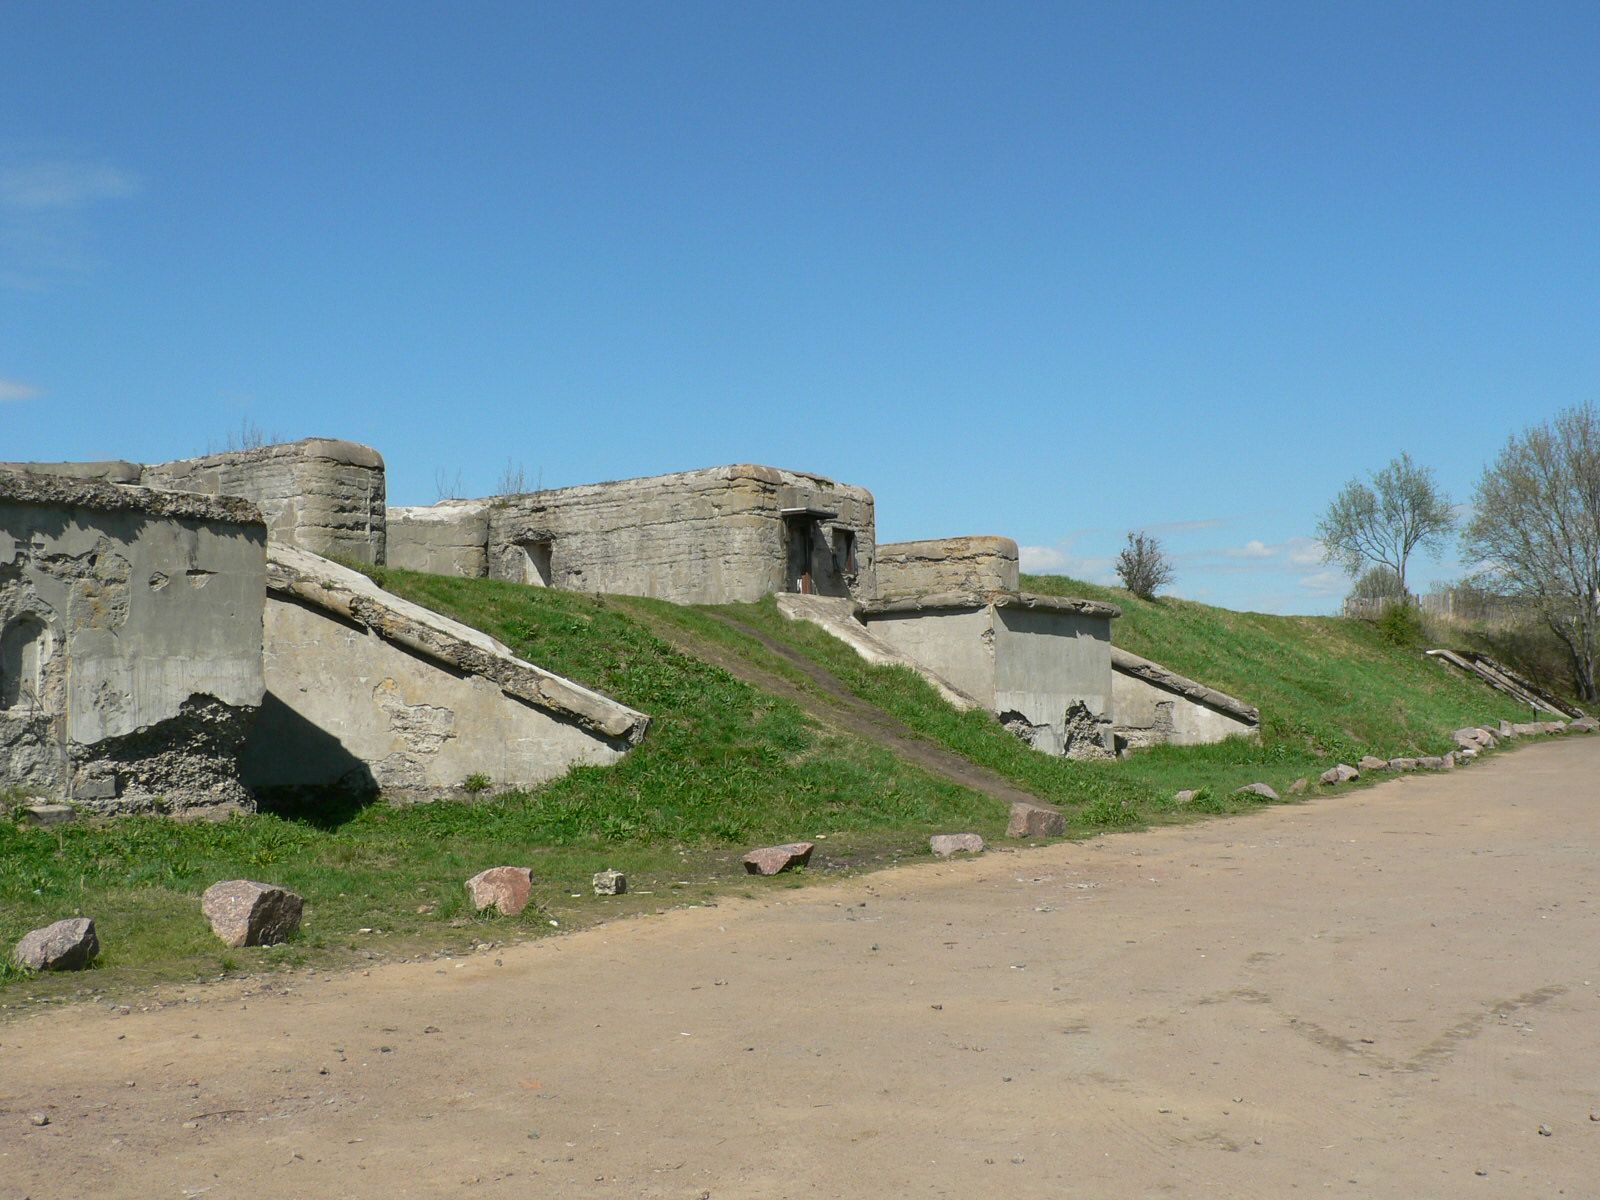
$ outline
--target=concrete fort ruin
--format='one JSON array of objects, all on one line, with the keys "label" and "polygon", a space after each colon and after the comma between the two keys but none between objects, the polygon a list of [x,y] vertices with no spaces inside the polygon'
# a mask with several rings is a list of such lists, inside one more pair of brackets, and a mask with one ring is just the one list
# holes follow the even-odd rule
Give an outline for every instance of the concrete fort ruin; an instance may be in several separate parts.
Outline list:
[{"label": "concrete fort ruin", "polygon": [[576,765],[612,763],[640,741],[648,717],[520,659],[483,633],[393,596],[321,552],[381,564],[385,551],[383,462],[375,451],[346,442],[311,440],[148,467],[124,462],[11,465],[0,470],[0,788],[98,813],[156,811],[205,816],[255,808],[256,795],[326,786],[419,799],[456,791],[470,775],[503,787],[535,787]]},{"label": "concrete fort ruin", "polygon": [[397,598],[335,559],[560,588],[650,596],[681,603],[751,602],[777,592],[781,612],[822,626],[871,661],[909,667],[958,707],[987,710],[1040,752],[1102,758],[1156,742],[1199,742],[1255,732],[1260,716],[1249,706],[1113,646],[1115,605],[1021,592],[1016,543],[1004,537],[963,537],[876,545],[874,500],[868,490],[805,472],[745,464],[418,507],[386,509],[385,464],[377,451],[345,440],[316,438],[146,466],[129,462],[0,464],[0,747],[8,751],[0,785],[102,811],[220,812],[253,806],[255,793],[334,786],[419,798],[448,793],[476,774],[504,787],[537,785],[578,764],[612,763],[644,737],[649,717],[516,657],[487,635]]},{"label": "concrete fort ruin", "polygon": [[843,596],[870,595],[874,566],[874,501],[869,491],[811,474],[743,464],[642,478],[561,488],[473,501],[446,501],[430,507],[391,509],[387,516],[389,564],[416,570],[503,579],[535,586],[648,596],[686,604],[749,602],[778,591]]},{"label": "concrete fort ruin", "polygon": [[167,493],[83,479],[0,470],[0,787],[16,788],[101,813],[232,810],[253,804],[239,774],[238,755],[263,696],[261,598],[265,588],[267,530],[255,506],[238,499]]}]

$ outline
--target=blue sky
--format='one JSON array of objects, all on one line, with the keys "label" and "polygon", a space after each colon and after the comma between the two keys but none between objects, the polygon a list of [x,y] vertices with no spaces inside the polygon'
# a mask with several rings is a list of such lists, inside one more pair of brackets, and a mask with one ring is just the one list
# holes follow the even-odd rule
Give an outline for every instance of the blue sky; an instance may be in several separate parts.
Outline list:
[{"label": "blue sky", "polygon": [[1600,6],[1593,4],[407,4],[0,4],[0,459],[171,458],[218,448],[246,422],[279,437],[340,436],[376,444],[389,462],[391,503],[431,503],[442,480],[482,495],[512,462],[546,487],[744,460],[815,470],[874,490],[882,540],[993,532],[1017,538],[1030,565],[1102,579],[1126,529],[1154,530],[1177,559],[1179,593],[1239,608],[1329,612],[1345,588],[1311,542],[1318,514],[1342,483],[1407,448],[1460,500],[1509,433],[1600,392]]}]

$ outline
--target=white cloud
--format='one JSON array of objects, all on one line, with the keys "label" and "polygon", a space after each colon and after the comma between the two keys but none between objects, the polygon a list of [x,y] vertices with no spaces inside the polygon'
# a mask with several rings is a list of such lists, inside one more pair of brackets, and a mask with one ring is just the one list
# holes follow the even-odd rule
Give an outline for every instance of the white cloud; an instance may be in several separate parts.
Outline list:
[{"label": "white cloud", "polygon": [[122,198],[136,194],[140,185],[136,176],[110,165],[53,161],[0,168],[0,204],[16,209],[37,210],[77,209],[98,201]]},{"label": "white cloud", "polygon": [[1095,583],[1110,584],[1114,582],[1112,567],[1115,560],[1110,556],[1081,556],[1070,553],[1070,541],[1065,541],[1055,546],[1023,546],[1019,548],[1019,569],[1025,573],[1062,574]]},{"label": "white cloud", "polygon": [[1067,563],[1067,556],[1057,548],[1045,546],[1021,546],[1019,550],[1020,570],[1030,573],[1050,573],[1063,571]]},{"label": "white cloud", "polygon": [[1324,570],[1301,577],[1298,581],[1299,586],[1313,595],[1320,598],[1339,595],[1348,584],[1347,576],[1342,572],[1335,570]]},{"label": "white cloud", "polygon": [[0,378],[0,402],[15,401],[21,401],[36,398],[43,394],[40,389],[22,382],[4,378]]},{"label": "white cloud", "polygon": [[1287,549],[1289,562],[1297,566],[1311,566],[1325,561],[1325,548],[1319,539],[1296,537],[1290,539],[1285,545]]},{"label": "white cloud", "polygon": [[1258,539],[1252,539],[1241,547],[1233,547],[1225,549],[1224,553],[1230,557],[1260,559],[1273,557],[1278,553],[1279,547],[1269,546]]}]

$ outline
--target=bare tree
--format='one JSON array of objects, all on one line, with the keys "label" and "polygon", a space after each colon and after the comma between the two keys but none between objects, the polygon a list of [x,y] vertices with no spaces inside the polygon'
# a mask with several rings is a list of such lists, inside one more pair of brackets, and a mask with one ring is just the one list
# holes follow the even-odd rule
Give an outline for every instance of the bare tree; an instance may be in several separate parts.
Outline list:
[{"label": "bare tree", "polygon": [[1158,540],[1154,537],[1143,532],[1128,532],[1126,543],[1116,560],[1115,569],[1124,586],[1137,597],[1147,600],[1152,599],[1158,589],[1171,583],[1174,578],[1173,568]]},{"label": "bare tree", "polygon": [[1600,637],[1600,412],[1591,402],[1560,412],[1553,420],[1512,437],[1480,479],[1475,498],[1475,514],[1464,533],[1467,556],[1482,567],[1481,579],[1495,590],[1528,601],[1566,648],[1577,695],[1588,702],[1598,699],[1596,684],[1597,641]]},{"label": "bare tree", "polygon": [[453,476],[448,474],[443,467],[436,467],[435,476],[435,502],[440,501],[463,498],[462,472],[458,469]]},{"label": "bare tree", "polygon": [[508,457],[492,494],[496,496],[505,496],[520,495],[528,492],[525,471],[521,463],[515,463]]},{"label": "bare tree", "polygon": [[1431,469],[1418,465],[1404,452],[1371,477],[1371,486],[1357,479],[1348,482],[1330,506],[1317,527],[1326,561],[1339,563],[1353,578],[1368,564],[1386,566],[1395,572],[1402,595],[1408,591],[1406,576],[1409,559],[1418,548],[1437,555],[1457,523],[1449,498],[1439,489]]}]

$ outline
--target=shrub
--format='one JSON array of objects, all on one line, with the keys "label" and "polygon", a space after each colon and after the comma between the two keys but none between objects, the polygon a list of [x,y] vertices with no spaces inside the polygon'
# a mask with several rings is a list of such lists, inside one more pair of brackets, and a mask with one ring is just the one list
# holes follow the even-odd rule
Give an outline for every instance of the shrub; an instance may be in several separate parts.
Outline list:
[{"label": "shrub", "polygon": [[1126,545],[1117,558],[1115,569],[1124,586],[1136,597],[1146,600],[1153,599],[1156,590],[1173,582],[1174,574],[1170,561],[1156,538],[1142,532],[1128,532]]}]

